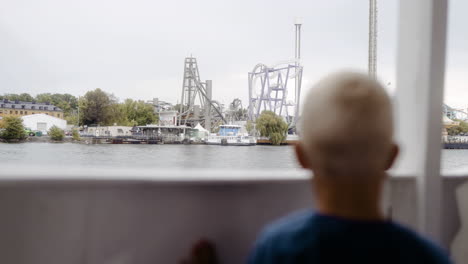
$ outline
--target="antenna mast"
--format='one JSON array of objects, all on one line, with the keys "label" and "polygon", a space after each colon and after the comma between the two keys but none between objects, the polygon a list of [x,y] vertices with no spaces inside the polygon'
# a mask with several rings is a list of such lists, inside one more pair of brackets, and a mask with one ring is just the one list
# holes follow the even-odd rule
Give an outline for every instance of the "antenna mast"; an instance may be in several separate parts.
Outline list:
[{"label": "antenna mast", "polygon": [[369,36],[368,59],[368,70],[370,78],[376,78],[377,66],[377,0],[369,0]]},{"label": "antenna mast", "polygon": [[[300,52],[301,48],[301,34],[302,18],[297,17],[295,20],[295,62],[295,76],[298,76],[298,71],[301,71],[301,75],[302,73],[302,69],[300,66],[300,62],[301,56]],[[295,101],[296,107],[295,105],[294,122],[293,120],[294,127],[297,123],[299,114],[300,99],[301,85],[301,78],[295,78]]]}]

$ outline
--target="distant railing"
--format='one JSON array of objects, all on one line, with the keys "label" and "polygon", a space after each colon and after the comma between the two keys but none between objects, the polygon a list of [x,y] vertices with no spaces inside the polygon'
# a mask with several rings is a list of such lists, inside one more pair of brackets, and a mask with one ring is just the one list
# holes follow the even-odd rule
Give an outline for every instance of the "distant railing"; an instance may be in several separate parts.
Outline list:
[{"label": "distant railing", "polygon": [[451,136],[449,137],[444,138],[443,143],[443,148],[446,149],[468,149],[468,137]]}]

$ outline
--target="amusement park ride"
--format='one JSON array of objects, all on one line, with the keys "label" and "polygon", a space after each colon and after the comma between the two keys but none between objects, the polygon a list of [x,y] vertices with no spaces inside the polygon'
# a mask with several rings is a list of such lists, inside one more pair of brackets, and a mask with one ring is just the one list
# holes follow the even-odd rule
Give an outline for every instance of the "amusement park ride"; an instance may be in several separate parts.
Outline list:
[{"label": "amusement park ride", "polygon": [[450,119],[455,120],[453,119],[462,120],[468,120],[468,109],[461,109],[453,108],[447,105],[448,104],[443,104],[443,114],[449,118]]},{"label": "amusement park ride", "polygon": [[[249,108],[248,110],[249,120],[255,121],[264,110],[271,111],[278,115],[283,117],[288,124],[290,129],[295,129],[298,118],[300,101],[302,74],[303,68],[300,64],[300,41],[302,20],[296,18],[295,25],[296,29],[295,42],[295,59],[289,61],[281,62],[271,66],[261,63],[257,64],[252,71],[248,73],[249,91]],[[292,93],[290,88],[292,80],[294,83],[294,90]]]},{"label": "amusement park ride", "polygon": [[[301,63],[301,30],[302,22],[300,18],[295,20],[295,59],[271,65],[260,63],[255,66],[252,71],[248,73],[248,85],[249,97],[247,119],[255,122],[264,110],[271,111],[280,116],[288,123],[290,133],[295,133],[299,117],[299,111],[303,70]],[[223,115],[222,105],[211,98],[212,87],[212,81],[201,82],[196,58],[188,57],[185,61],[181,103],[179,110],[179,125],[185,125],[194,126],[198,123],[202,124],[209,131],[215,126],[221,125],[238,118],[242,104],[239,99],[235,99],[230,105],[229,110]],[[369,0],[369,29],[368,66],[369,76],[375,79],[377,68],[377,0]]]},{"label": "amusement park ride", "polygon": [[212,100],[212,81],[207,79],[204,83],[200,81],[199,71],[196,58],[190,57],[185,58],[184,69],[183,84],[182,88],[181,105],[179,111],[179,125],[188,125],[192,127],[196,126],[198,122],[209,131],[210,131],[213,126],[220,123],[227,123],[222,113],[222,108],[219,102]]},{"label": "amusement park ride", "polygon": [[[182,92],[178,117],[179,125],[187,125],[193,127],[199,123],[208,130],[231,121],[247,118],[250,120],[255,121],[263,110],[267,110],[272,111],[278,115],[283,117],[291,129],[295,128],[299,111],[299,107],[302,75],[302,67],[300,63],[300,29],[302,24],[301,20],[296,19],[295,25],[296,31],[295,42],[296,46],[295,53],[295,59],[283,62],[270,66],[261,63],[256,65],[252,72],[248,73],[249,89],[249,100],[248,113],[244,115],[241,99],[235,99],[229,106],[227,113],[223,114],[222,105],[218,102],[212,99],[212,81],[208,80],[201,82],[196,58],[192,57],[185,58]],[[294,92],[290,91],[291,82],[294,82]]]}]

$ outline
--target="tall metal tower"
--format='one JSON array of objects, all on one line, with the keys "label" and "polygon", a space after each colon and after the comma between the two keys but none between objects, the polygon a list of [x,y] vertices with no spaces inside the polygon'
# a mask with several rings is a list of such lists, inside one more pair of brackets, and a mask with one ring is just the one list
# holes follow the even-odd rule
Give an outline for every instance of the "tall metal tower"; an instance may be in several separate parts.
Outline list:
[{"label": "tall metal tower", "polygon": [[204,100],[203,96],[200,96],[200,92],[195,83],[200,83],[199,71],[196,58],[189,57],[185,59],[184,69],[183,84],[181,98],[181,106],[180,110],[182,114],[183,113],[193,108],[197,100],[199,105],[204,105]]},{"label": "tall metal tower", "polygon": [[377,24],[377,0],[369,0],[369,36],[368,59],[368,66],[369,76],[376,79],[377,65],[377,31],[378,33]]},{"label": "tall metal tower", "polygon": [[[295,74],[297,77],[299,68],[301,72],[302,75],[302,68],[300,68],[300,60],[301,56],[300,52],[301,44],[301,32],[302,18],[296,18],[295,21],[295,58],[296,62],[295,66]],[[300,85],[301,79],[299,78],[295,78],[295,100],[297,104],[295,108],[294,119],[294,123],[297,123],[297,121],[299,114],[301,83]]]},{"label": "tall metal tower", "polygon": [[211,80],[208,80],[204,83],[201,82],[196,58],[189,57],[185,58],[181,102],[181,107],[179,108],[180,124],[195,126],[198,122],[205,126],[206,130],[210,130],[212,123],[221,121],[227,123],[221,112],[220,104],[211,98],[212,92],[212,84]]}]

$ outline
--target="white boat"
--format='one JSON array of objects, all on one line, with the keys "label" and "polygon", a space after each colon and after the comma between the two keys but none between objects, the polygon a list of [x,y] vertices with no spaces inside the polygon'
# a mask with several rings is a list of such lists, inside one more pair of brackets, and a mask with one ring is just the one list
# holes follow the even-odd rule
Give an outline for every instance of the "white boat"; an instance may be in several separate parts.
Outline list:
[{"label": "white boat", "polygon": [[251,146],[256,145],[256,138],[247,134],[243,134],[239,131],[241,131],[241,126],[237,125],[221,125],[218,133],[209,135],[206,141],[206,144],[213,145],[221,145],[244,146]]}]

